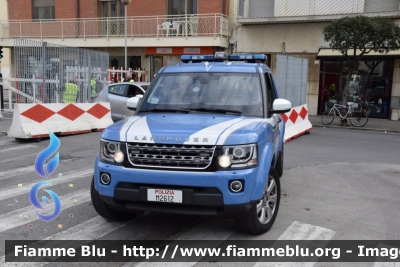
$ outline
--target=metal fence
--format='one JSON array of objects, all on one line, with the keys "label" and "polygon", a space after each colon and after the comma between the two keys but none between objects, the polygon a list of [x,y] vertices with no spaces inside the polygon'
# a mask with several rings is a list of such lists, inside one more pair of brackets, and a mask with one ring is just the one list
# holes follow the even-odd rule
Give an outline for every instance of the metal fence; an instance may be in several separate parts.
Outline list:
[{"label": "metal fence", "polygon": [[[108,38],[119,37],[123,37],[125,32],[125,21],[124,17],[112,17],[108,18],[68,19],[46,20],[33,21],[29,20],[21,21],[0,21],[0,39],[9,38],[62,38],[83,38],[104,37]],[[178,16],[169,15],[167,16],[144,16],[126,17],[127,36],[130,38],[137,37],[152,37],[167,36],[171,37],[182,36],[211,36],[215,37],[222,36],[228,36],[228,16],[221,14],[196,14],[198,15]]]},{"label": "metal fence", "polygon": [[[109,68],[108,64],[109,60],[109,54],[104,52],[70,47],[43,42],[20,39],[14,39],[14,45],[15,87],[22,92],[33,97],[33,99],[37,99],[44,103],[64,103],[66,98],[82,103],[91,102],[92,92],[91,78],[95,77],[97,81],[94,87],[97,94],[108,81]],[[79,91],[71,96],[66,96],[66,82],[75,83],[78,87]],[[29,103],[33,101],[26,97],[17,95],[16,102],[25,103]]]},{"label": "metal fence", "polygon": [[327,0],[311,0],[307,1],[301,0],[238,0],[238,22],[253,22],[262,21],[267,22],[269,18],[273,22],[281,21],[312,20],[327,20],[339,17],[351,15],[390,16],[399,17],[399,0],[339,0],[335,1]]},{"label": "metal fence", "polygon": [[294,107],[306,104],[308,71],[308,59],[300,58],[278,54],[276,62],[276,76],[277,76],[275,80],[278,92],[280,98],[286,99],[292,102],[292,107]]}]

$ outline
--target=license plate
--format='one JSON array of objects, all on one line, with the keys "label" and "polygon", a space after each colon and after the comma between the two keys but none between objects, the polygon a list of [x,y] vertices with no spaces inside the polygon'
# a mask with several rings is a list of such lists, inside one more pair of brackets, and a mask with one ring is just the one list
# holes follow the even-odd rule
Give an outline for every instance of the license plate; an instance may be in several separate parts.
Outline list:
[{"label": "license plate", "polygon": [[147,189],[147,200],[150,201],[163,202],[167,202],[182,203],[182,191],[180,190],[160,189]]}]

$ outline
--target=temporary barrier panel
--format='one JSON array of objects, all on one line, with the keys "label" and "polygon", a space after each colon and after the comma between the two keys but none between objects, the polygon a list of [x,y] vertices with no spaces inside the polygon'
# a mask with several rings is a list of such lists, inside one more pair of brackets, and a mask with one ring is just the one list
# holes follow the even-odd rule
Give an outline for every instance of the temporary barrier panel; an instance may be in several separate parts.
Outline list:
[{"label": "temporary barrier panel", "polygon": [[290,112],[281,115],[285,123],[285,132],[284,141],[287,142],[303,134],[308,133],[312,130],[312,125],[308,118],[308,110],[307,105],[303,105],[292,108]]},{"label": "temporary barrier panel", "polygon": [[57,135],[67,135],[97,131],[101,131],[113,123],[111,118],[110,103],[87,103],[65,104],[39,104],[33,103],[31,104],[16,104],[14,110],[12,124],[7,134],[12,137],[25,139],[46,137],[49,136],[49,131]]}]

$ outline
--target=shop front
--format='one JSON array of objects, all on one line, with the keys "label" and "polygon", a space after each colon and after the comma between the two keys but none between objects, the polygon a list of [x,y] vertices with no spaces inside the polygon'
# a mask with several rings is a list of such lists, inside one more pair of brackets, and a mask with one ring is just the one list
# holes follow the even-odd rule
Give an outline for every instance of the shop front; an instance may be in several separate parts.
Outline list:
[{"label": "shop front", "polygon": [[179,64],[181,55],[188,54],[214,54],[214,47],[146,47],[146,57],[148,57],[150,69],[150,77],[153,77],[155,73],[156,73],[164,66],[169,66]]},{"label": "shop front", "polygon": [[[359,102],[363,107],[369,111],[369,116],[373,118],[390,118],[391,102],[393,82],[394,63],[396,58],[400,58],[400,54],[398,55],[393,53],[389,54],[372,53],[364,56],[359,63],[358,70],[353,73],[351,77],[347,94],[347,102]],[[338,52],[331,49],[320,49],[317,57],[320,61],[320,75],[318,109],[318,114],[322,114],[327,107],[327,103],[330,101],[340,104],[342,103],[342,97],[346,83],[349,64],[345,57]]]}]

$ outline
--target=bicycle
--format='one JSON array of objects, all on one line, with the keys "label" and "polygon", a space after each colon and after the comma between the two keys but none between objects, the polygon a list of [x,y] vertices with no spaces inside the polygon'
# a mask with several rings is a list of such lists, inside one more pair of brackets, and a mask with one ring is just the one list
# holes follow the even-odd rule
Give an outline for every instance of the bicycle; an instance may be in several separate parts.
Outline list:
[{"label": "bicycle", "polygon": [[[355,110],[354,107],[355,103],[351,102],[348,102],[349,106],[347,106],[331,103],[333,102],[328,102],[328,107],[332,109],[326,109],[322,115],[321,120],[322,124],[327,125],[331,124],[338,114],[342,120],[347,119],[348,119],[353,126],[357,127],[361,127],[365,125],[368,121],[368,113],[364,110],[361,107],[360,110]],[[347,113],[343,116],[342,115],[338,108],[338,107],[348,109]]]}]

